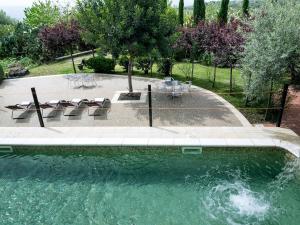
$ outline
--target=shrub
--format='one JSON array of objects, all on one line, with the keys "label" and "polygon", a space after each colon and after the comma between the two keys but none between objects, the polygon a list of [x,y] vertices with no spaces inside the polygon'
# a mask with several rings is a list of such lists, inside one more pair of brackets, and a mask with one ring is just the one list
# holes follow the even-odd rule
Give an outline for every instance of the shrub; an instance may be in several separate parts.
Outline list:
[{"label": "shrub", "polygon": [[137,69],[142,69],[140,70],[144,71],[144,74],[148,74],[150,69],[151,69],[151,60],[147,57],[138,57],[136,60],[137,63],[136,64]]},{"label": "shrub", "polygon": [[4,81],[5,76],[4,71],[1,65],[0,66],[0,83],[1,83],[3,79]]},{"label": "shrub", "polygon": [[20,59],[19,62],[22,66],[27,67],[29,67],[33,65],[34,63],[32,59],[28,57],[24,57]]},{"label": "shrub", "polygon": [[173,63],[172,59],[168,58],[163,58],[159,61],[158,66],[158,72],[162,73],[166,76],[170,76],[171,75],[171,71],[172,69]]},{"label": "shrub", "polygon": [[123,67],[124,72],[128,72],[129,60],[129,58],[128,57],[123,55],[123,57],[122,55],[119,59],[119,65]]},{"label": "shrub", "polygon": [[109,73],[114,70],[115,66],[115,64],[114,60],[106,58],[105,58],[102,56],[98,56],[94,58],[91,58],[85,61],[85,65],[90,69],[92,69],[97,73]]}]

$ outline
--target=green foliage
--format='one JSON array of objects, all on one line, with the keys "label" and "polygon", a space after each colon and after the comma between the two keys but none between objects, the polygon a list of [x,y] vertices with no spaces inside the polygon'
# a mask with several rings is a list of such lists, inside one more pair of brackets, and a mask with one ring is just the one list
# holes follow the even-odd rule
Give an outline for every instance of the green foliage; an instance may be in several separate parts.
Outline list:
[{"label": "green foliage", "polygon": [[143,73],[147,75],[148,74],[150,69],[151,69],[151,59],[148,57],[138,57],[136,60],[136,68],[145,72]]},{"label": "green foliage", "polygon": [[243,12],[243,16],[249,16],[249,0],[243,0],[242,11]]},{"label": "green foliage", "polygon": [[15,27],[13,32],[7,36],[5,36],[1,39],[0,52],[0,57],[22,57],[26,56],[38,61],[43,60],[43,49],[40,41],[38,37],[37,38],[38,29],[32,29],[27,25],[23,23],[18,23]]},{"label": "green foliage", "polygon": [[[153,51],[150,51],[150,54],[154,54],[156,58],[157,58],[159,54],[163,57],[171,57],[173,54],[173,49],[172,47],[175,42],[177,38],[177,32],[176,32],[178,24],[176,9],[169,7],[160,15],[160,20],[158,28],[158,30],[156,38],[156,46],[158,50],[158,52],[155,48]],[[148,51],[147,54],[149,54],[149,53]]]},{"label": "green foliage", "polygon": [[77,8],[76,6],[77,12],[76,17],[79,22],[82,29],[83,29],[82,36],[85,42],[93,46],[100,45],[102,40],[102,36],[104,31],[104,23],[103,25],[104,20],[105,8],[104,1],[102,0],[78,0],[77,3]]},{"label": "green foliage", "polygon": [[[14,30],[14,28],[16,21],[12,18],[6,15],[6,13],[2,10],[0,8],[0,48],[1,50],[2,41],[3,43],[3,38],[5,38],[12,34]],[[1,53],[0,51],[0,55],[1,57]]]},{"label": "green foliage", "polygon": [[221,6],[220,10],[218,14],[218,19],[219,23],[224,24],[226,24],[228,20],[228,12],[229,4],[229,0],[222,0],[221,2]]},{"label": "green foliage", "polygon": [[39,1],[35,1],[31,7],[25,9],[25,17],[24,22],[32,28],[39,28],[45,26],[50,26],[56,24],[59,20],[61,16],[60,11],[57,5],[56,5],[50,0],[37,0]]},{"label": "green foliage", "polygon": [[178,21],[181,26],[183,26],[184,22],[184,0],[180,0],[179,2],[179,6],[178,11],[179,9],[178,14]]},{"label": "green foliage", "polygon": [[168,0],[161,0],[161,5],[163,10],[166,10],[167,9],[169,4]]},{"label": "green foliage", "polygon": [[124,71],[127,72],[128,72],[129,60],[129,58],[127,56],[123,55],[119,58],[119,65],[121,65],[122,66]]},{"label": "green foliage", "polygon": [[113,71],[115,67],[115,63],[114,60],[107,58],[102,57],[104,56],[98,56],[94,58],[91,58],[85,61],[86,66],[90,69],[92,69],[97,73],[109,73]]},{"label": "green foliage", "polygon": [[163,76],[171,76],[172,66],[173,68],[173,63],[172,59],[168,58],[163,58],[159,60],[158,65],[158,72],[159,72],[163,74],[165,75]]},{"label": "green foliage", "polygon": [[0,25],[14,25],[16,22],[16,20],[8,16],[5,12],[6,11],[4,11],[0,9]]},{"label": "green foliage", "polygon": [[197,25],[199,21],[204,20],[205,20],[205,9],[206,11],[205,1],[203,0],[194,0],[194,5],[193,14],[194,20],[194,24]]},{"label": "green foliage", "polygon": [[1,65],[0,63],[0,84],[5,77],[5,74],[2,66]]},{"label": "green foliage", "polygon": [[254,15],[256,19],[252,22],[253,30],[250,34],[245,49],[244,58],[242,62],[242,73],[247,84],[246,93],[252,100],[252,97],[258,100],[263,98],[266,96],[265,92],[273,81],[275,87],[277,83],[281,87],[283,82],[287,79],[289,79],[294,83],[299,82],[300,78],[300,41],[299,43],[300,31],[299,25],[300,17],[300,2],[296,0],[279,0],[276,2],[266,2],[258,12]]},{"label": "green foliage", "polygon": [[1,25],[0,23],[0,41],[1,43],[1,39],[6,37],[13,33],[14,31],[14,25]]}]

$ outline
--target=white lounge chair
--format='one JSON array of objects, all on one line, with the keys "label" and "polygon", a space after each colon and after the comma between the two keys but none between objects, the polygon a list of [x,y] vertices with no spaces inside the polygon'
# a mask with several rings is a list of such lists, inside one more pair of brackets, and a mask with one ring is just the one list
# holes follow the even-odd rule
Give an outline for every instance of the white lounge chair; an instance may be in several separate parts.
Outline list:
[{"label": "white lounge chair", "polygon": [[68,113],[64,112],[64,116],[76,116],[78,115],[73,113],[74,111],[78,111],[80,108],[84,108],[82,107],[89,101],[86,99],[75,98],[70,101],[64,102],[61,103],[61,105],[66,109],[71,108],[71,111],[67,112]]},{"label": "white lounge chair", "polygon": [[[89,108],[88,111],[88,115],[91,116],[100,116],[100,114],[96,114],[96,110],[97,111],[101,109],[109,108],[111,104],[111,103],[110,99],[106,98],[95,98],[95,99],[85,103]],[[95,109],[93,113],[90,113],[90,109],[93,108]]]},{"label": "white lounge chair", "polygon": [[[49,101],[43,104],[40,104],[41,109],[42,107],[42,112],[43,118],[48,118],[55,117],[58,111],[62,109],[63,107],[63,103],[67,103],[66,102],[65,100],[52,100],[50,101]],[[45,111],[48,110],[48,109],[52,110],[46,115],[45,116]]]},{"label": "white lounge chair", "polygon": [[[25,119],[26,117],[29,113],[31,111],[35,108],[34,103],[30,101],[24,101],[19,104],[7,106],[5,108],[12,110],[11,117],[13,119]],[[22,113],[17,116],[14,116],[14,112],[16,111],[22,111]]]}]

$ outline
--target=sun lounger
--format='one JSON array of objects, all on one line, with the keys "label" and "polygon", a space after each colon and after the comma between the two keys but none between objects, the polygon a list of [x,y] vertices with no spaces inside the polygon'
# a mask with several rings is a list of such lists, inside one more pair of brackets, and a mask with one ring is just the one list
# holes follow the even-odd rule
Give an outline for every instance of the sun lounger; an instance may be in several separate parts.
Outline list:
[{"label": "sun lounger", "polygon": [[64,112],[64,116],[75,116],[78,114],[74,114],[74,112],[79,110],[80,108],[84,108],[82,107],[89,101],[86,99],[82,99],[76,98],[74,99],[70,100],[72,101],[62,102],[61,104],[65,109],[72,108],[70,109],[72,110],[67,113]]},{"label": "sun lounger", "polygon": [[[84,103],[89,107],[88,111],[88,115],[91,116],[100,116],[96,114],[96,111],[100,109],[108,108],[110,106],[111,102],[108,98],[95,98],[95,99]],[[94,113],[90,113],[90,108],[95,108]]]},{"label": "sun lounger", "polygon": [[[42,112],[43,118],[48,118],[55,117],[58,111],[62,108],[63,108],[63,103],[67,103],[66,102],[65,100],[52,100],[50,101],[49,101],[43,104],[40,104],[40,108],[42,108]],[[45,111],[47,110],[49,109],[52,111],[46,115],[45,116]]]},{"label": "sun lounger", "polygon": [[[19,104],[7,106],[4,108],[7,108],[11,110],[12,110],[11,118],[16,119],[25,119],[29,112],[35,108],[33,107],[35,107],[33,102],[27,101],[25,101]],[[15,111],[23,111],[22,113],[15,117],[14,114]]]}]

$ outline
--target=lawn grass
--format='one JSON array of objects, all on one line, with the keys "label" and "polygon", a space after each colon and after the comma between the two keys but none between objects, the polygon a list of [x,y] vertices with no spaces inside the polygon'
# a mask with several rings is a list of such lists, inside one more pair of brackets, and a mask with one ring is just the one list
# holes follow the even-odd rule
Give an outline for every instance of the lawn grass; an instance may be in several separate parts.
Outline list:
[{"label": "lawn grass", "polygon": [[[228,68],[217,68],[217,73],[215,87],[212,86],[213,67],[205,66],[198,63],[194,66],[194,71],[193,84],[195,85],[217,93],[228,101],[241,111],[247,118],[251,123],[258,123],[263,122],[263,112],[257,110],[245,109],[245,97],[243,93],[244,81],[240,73],[240,69],[233,69],[233,92],[231,95],[229,92],[229,84],[230,72]],[[39,76],[61,74],[67,74],[74,73],[72,65],[71,60],[67,60],[40,65],[30,69],[30,76]],[[174,78],[181,81],[188,81],[182,70],[183,62],[181,63],[177,63],[174,65],[172,73]],[[152,74],[145,75],[143,71],[134,68],[134,76],[150,77],[159,78],[163,78],[163,75],[157,72],[157,65],[154,64]],[[128,75],[120,65],[116,65],[115,70],[115,74]],[[76,65],[80,63],[82,59],[87,59],[93,56],[91,55],[84,56],[78,57],[75,60]],[[87,73],[94,72],[89,69],[85,69],[81,72]]]},{"label": "lawn grass", "polygon": [[[67,74],[74,73],[74,72],[71,59],[67,59],[69,60],[65,60],[56,62],[52,62],[48,64],[44,64],[36,66],[30,69],[30,75],[28,76],[41,76],[50,75]],[[77,64],[81,63],[82,59],[91,57],[91,55],[87,55],[89,56],[83,56],[75,58],[75,62],[77,71],[78,71]],[[92,72],[92,70],[86,69],[82,72]]]}]

